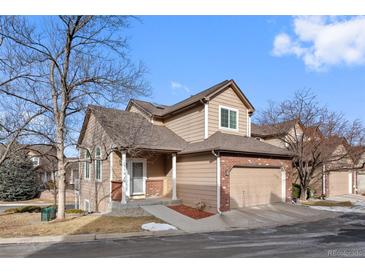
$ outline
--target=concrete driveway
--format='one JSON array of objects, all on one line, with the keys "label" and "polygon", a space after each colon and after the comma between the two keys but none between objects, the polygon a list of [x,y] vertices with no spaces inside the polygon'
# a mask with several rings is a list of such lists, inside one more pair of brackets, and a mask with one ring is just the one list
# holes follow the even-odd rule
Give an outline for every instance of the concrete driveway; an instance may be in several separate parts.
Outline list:
[{"label": "concrete driveway", "polygon": [[210,217],[198,220],[195,220],[179,213],[165,206],[160,205],[156,206],[147,206],[143,207],[144,210],[170,224],[184,231],[192,233],[199,232],[225,231],[239,229],[249,229],[267,227],[274,227],[282,225],[292,224],[304,222],[320,220],[326,218],[338,216],[338,213],[325,211],[321,211],[303,206],[286,204],[274,204],[272,205],[268,205],[232,210],[221,215],[218,214]]}]

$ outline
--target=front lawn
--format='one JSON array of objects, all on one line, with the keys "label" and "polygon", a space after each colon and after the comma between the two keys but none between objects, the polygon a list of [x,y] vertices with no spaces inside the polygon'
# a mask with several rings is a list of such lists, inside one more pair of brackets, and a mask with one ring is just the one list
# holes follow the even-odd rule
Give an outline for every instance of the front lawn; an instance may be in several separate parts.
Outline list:
[{"label": "front lawn", "polygon": [[11,237],[45,236],[54,235],[65,235],[88,234],[117,233],[135,232],[142,231],[141,225],[146,223],[153,222],[161,223],[162,221],[152,216],[132,217],[121,217],[96,215],[89,215],[77,217],[69,215],[65,221],[40,222],[40,213],[15,213],[17,214],[0,215],[0,237],[4,238]]},{"label": "front lawn", "polygon": [[310,206],[318,206],[335,207],[351,207],[354,205],[349,201],[342,201],[324,200],[308,200],[310,201],[306,201],[302,202],[303,205]]}]

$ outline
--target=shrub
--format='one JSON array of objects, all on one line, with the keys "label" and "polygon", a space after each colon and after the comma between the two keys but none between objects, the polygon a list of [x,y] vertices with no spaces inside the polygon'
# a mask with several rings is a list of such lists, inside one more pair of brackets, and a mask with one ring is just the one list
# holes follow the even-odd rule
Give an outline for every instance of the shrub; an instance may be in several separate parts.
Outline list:
[{"label": "shrub", "polygon": [[37,175],[33,168],[33,164],[30,160],[25,153],[20,153],[8,159],[0,166],[0,200],[9,201],[27,200],[35,198],[39,192],[40,186],[39,180],[37,179]]},{"label": "shrub", "polygon": [[301,188],[299,184],[292,184],[292,198],[297,199],[299,199],[301,194]]},{"label": "shrub", "polygon": [[206,208],[206,204],[204,202],[200,201],[196,204],[196,207],[197,209],[202,211]]},{"label": "shrub", "polygon": [[41,212],[41,207],[37,206],[23,206],[25,207],[11,208],[4,211],[4,212],[9,214],[18,213],[37,213]]},{"label": "shrub", "polygon": [[19,213],[37,213],[41,212],[41,207],[37,206],[23,206],[25,207],[21,207],[19,210]]},{"label": "shrub", "polygon": [[4,213],[11,214],[18,213],[19,208],[11,208],[4,210]]},{"label": "shrub", "polygon": [[69,209],[64,211],[66,212],[64,213],[69,214],[83,214],[86,212],[80,209]]}]

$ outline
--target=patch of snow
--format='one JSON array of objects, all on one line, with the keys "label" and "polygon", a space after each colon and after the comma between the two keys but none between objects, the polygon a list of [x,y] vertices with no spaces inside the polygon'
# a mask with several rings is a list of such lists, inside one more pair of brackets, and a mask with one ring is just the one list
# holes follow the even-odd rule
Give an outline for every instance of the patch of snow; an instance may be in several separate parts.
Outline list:
[{"label": "patch of snow", "polygon": [[160,231],[173,230],[177,230],[177,228],[171,225],[162,223],[158,223],[150,222],[152,223],[147,223],[142,225],[141,227],[143,230],[152,231]]},{"label": "patch of snow", "polygon": [[310,206],[310,208],[319,210],[323,210],[339,212],[350,213],[365,213],[365,207],[363,206],[356,206],[356,205],[352,207],[333,206],[332,207],[326,206]]}]

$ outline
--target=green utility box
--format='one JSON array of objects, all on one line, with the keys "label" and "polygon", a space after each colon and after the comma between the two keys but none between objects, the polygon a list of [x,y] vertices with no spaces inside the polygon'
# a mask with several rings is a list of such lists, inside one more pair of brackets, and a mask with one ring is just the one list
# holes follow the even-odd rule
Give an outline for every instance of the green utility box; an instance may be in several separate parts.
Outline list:
[{"label": "green utility box", "polygon": [[55,219],[56,217],[56,208],[54,207],[45,207],[47,208],[42,208],[41,213],[41,221],[50,221]]}]

